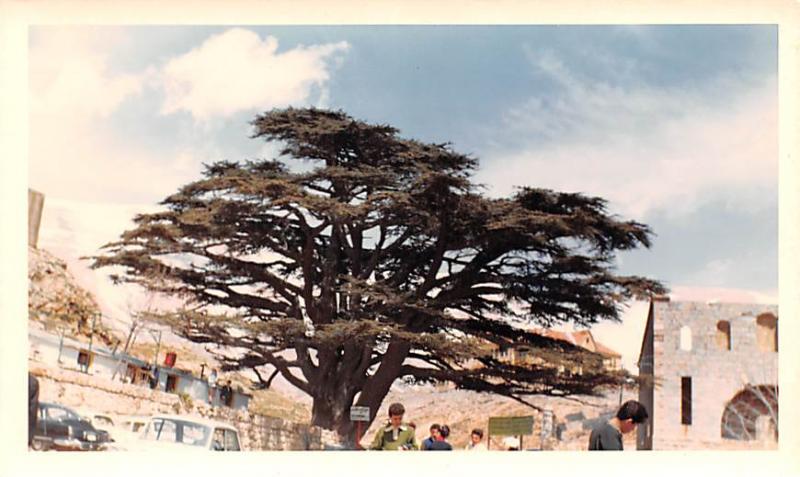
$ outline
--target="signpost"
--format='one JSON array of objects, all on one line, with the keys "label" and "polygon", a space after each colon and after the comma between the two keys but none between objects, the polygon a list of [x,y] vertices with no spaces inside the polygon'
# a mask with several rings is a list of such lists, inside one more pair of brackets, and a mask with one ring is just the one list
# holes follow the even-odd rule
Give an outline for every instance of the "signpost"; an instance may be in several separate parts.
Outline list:
[{"label": "signpost", "polygon": [[356,438],[355,445],[356,449],[360,449],[360,442],[362,435],[362,428],[363,422],[369,422],[370,418],[370,408],[366,406],[352,406],[350,409],[350,420],[356,422]]},{"label": "signpost", "polygon": [[541,431],[541,440],[540,449],[544,450],[544,443],[545,439],[549,437],[553,433],[554,416],[552,410],[544,410]]},{"label": "signpost", "polygon": [[489,448],[492,435],[505,436],[519,436],[520,450],[522,449],[522,435],[533,435],[533,430],[534,416],[516,416],[514,417],[490,417],[488,426],[487,449]]}]

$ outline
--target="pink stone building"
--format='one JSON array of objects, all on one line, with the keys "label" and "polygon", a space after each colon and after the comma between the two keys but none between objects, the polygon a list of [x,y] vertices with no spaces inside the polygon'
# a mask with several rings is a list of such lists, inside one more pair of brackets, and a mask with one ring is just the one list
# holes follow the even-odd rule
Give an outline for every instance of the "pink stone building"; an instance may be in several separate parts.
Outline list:
[{"label": "pink stone building", "polygon": [[778,437],[778,356],[777,305],[672,302],[665,297],[651,300],[639,361],[640,384],[639,399],[647,408],[651,416],[646,425],[638,427],[637,449],[731,449],[775,447]]}]

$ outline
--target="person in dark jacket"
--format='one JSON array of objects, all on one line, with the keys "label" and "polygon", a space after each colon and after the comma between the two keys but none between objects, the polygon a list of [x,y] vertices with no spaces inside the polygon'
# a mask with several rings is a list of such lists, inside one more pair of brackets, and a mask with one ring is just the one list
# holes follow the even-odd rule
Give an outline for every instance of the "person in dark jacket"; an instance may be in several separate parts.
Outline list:
[{"label": "person in dark jacket", "polygon": [[430,436],[422,441],[421,446],[421,450],[430,450],[430,447],[434,441],[438,439],[439,433],[441,426],[435,423],[429,427]]},{"label": "person in dark jacket", "polygon": [[228,379],[227,383],[220,388],[220,400],[222,405],[230,407],[232,404],[233,389],[232,388],[232,381]]},{"label": "person in dark jacket", "polygon": [[647,411],[644,405],[635,400],[631,400],[624,403],[619,409],[615,417],[602,425],[592,430],[589,440],[589,450],[623,450],[622,435],[633,431],[637,425],[646,421],[648,417]]},{"label": "person in dark jacket", "polygon": [[429,450],[440,450],[449,451],[453,450],[452,445],[447,442],[447,438],[450,432],[449,426],[445,425],[441,425],[439,432],[439,435],[437,439],[431,443]]},{"label": "person in dark jacket", "polygon": [[34,375],[29,372],[28,375],[29,405],[28,409],[29,423],[28,444],[29,448],[32,445],[33,439],[37,424],[38,417],[39,385],[38,379]]}]

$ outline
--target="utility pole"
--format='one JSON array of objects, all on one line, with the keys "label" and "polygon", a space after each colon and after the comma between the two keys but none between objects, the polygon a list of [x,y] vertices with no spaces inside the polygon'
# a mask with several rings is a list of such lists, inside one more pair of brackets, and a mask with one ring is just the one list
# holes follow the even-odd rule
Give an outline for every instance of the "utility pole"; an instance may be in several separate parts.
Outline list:
[{"label": "utility pole", "polygon": [[62,325],[57,328],[59,332],[60,337],[59,344],[59,350],[57,363],[62,364],[63,362],[61,358],[62,356],[63,347],[63,343],[66,331],[66,326]]},{"label": "utility pole", "polygon": [[95,322],[98,315],[99,314],[93,314],[92,317],[91,327],[90,334],[90,338],[89,346],[88,348],[90,354],[92,350],[93,340],[93,335],[95,326]]},{"label": "utility pole", "polygon": [[162,335],[162,331],[158,329],[158,334],[156,339],[156,335],[153,330],[148,330],[153,338],[153,339],[157,341],[157,345],[153,363],[154,367],[158,365],[158,354],[160,350],[160,344]]},{"label": "utility pole", "polygon": [[121,354],[114,372],[112,376],[112,380],[115,379],[122,361],[125,356],[126,356],[130,346],[132,346],[132,339],[138,325],[138,319],[134,317],[131,322],[131,326],[127,337],[125,345]]}]

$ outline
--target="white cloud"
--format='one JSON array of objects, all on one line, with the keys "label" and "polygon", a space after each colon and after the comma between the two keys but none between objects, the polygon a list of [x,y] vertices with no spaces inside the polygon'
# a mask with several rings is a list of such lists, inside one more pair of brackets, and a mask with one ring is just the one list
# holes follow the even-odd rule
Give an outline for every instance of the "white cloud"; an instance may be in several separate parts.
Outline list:
[{"label": "white cloud", "polygon": [[[202,164],[231,154],[219,147],[220,134],[226,118],[177,125],[173,142],[159,137],[160,131],[154,131],[154,138],[130,136],[120,125],[133,113],[140,124],[172,121],[158,113],[189,110],[195,118],[212,119],[247,108],[269,108],[315,99],[319,105],[326,100],[325,85],[329,77],[327,60],[349,47],[344,43],[300,47],[281,53],[277,53],[277,40],[270,37],[262,42],[255,33],[241,29],[233,29],[209,39],[187,54],[168,60],[163,69],[154,64],[133,73],[116,72],[112,60],[133,38],[124,29],[54,28],[37,28],[32,37],[30,55],[30,139],[29,184],[46,195],[88,201],[101,199],[128,202],[156,201],[175,191],[180,185],[199,178]],[[163,90],[165,97],[162,111],[158,110],[158,96]],[[319,98],[310,98],[317,91]]]},{"label": "white cloud", "polygon": [[31,47],[29,64],[32,114],[42,116],[46,119],[69,124],[74,121],[83,122],[108,116],[126,99],[141,92],[144,78],[140,75],[120,74],[114,75],[108,71],[106,50],[119,43],[119,31],[106,31],[107,36],[102,39],[97,34],[87,30],[63,29],[48,29],[46,34],[36,35]]},{"label": "white cloud", "polygon": [[670,298],[675,301],[719,302],[720,303],[744,303],[767,304],[778,304],[778,290],[749,290],[733,288],[715,287],[699,287],[683,285],[679,285],[671,287]]},{"label": "white cloud", "polygon": [[[516,185],[534,184],[559,190],[582,192],[610,199],[612,210],[641,219],[650,212],[661,208],[674,216],[690,212],[708,201],[723,200],[731,207],[753,210],[775,206],[777,182],[777,98],[773,78],[766,78],[762,87],[748,87],[731,78],[716,78],[708,88],[693,90],[658,88],[642,86],[623,88],[577,76],[553,56],[539,55],[536,66],[559,86],[561,93],[534,97],[521,106],[507,112],[504,134],[531,138],[515,151],[501,151],[494,153],[477,179],[490,185],[493,194],[509,194]],[[728,102],[718,101],[719,96],[709,99],[709,90],[731,98]]]},{"label": "white cloud", "polygon": [[206,40],[203,44],[189,52],[168,62],[163,69],[163,80],[166,96],[161,112],[167,114],[179,111],[189,111],[196,119],[206,120],[213,116],[229,116],[237,112],[253,108],[266,109],[308,102],[315,88],[319,88],[321,101],[327,96],[324,87],[330,76],[327,61],[335,54],[349,49],[347,42],[301,47],[278,53],[278,39],[270,36],[263,40],[254,32],[239,28],[234,28]]},{"label": "white cloud", "polygon": [[188,167],[185,161],[159,160],[158,154],[141,145],[142,141],[114,131],[112,114],[127,100],[139,99],[146,89],[151,73],[128,74],[114,73],[108,64],[114,49],[125,38],[121,31],[103,29],[103,34],[83,29],[47,29],[37,31],[30,49],[30,119],[29,160],[30,185],[50,196],[96,201],[100,197],[122,200],[140,199],[145,196],[161,196],[196,174],[196,166]]}]

